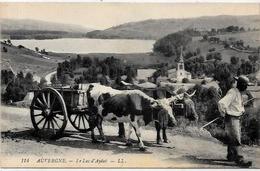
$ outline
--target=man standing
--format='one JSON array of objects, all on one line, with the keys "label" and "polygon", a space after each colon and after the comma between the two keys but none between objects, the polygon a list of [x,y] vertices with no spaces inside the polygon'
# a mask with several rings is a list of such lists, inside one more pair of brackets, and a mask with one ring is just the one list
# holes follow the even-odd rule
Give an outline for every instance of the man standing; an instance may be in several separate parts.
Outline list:
[{"label": "man standing", "polygon": [[240,121],[241,115],[245,112],[243,100],[242,95],[243,92],[246,91],[249,81],[249,79],[245,76],[239,76],[238,78],[234,78],[238,81],[236,87],[230,89],[225,96],[218,103],[219,110],[221,114],[221,116],[225,117],[225,130],[227,137],[227,157],[228,161],[235,161],[239,166],[244,167],[249,167],[253,164],[252,163],[251,161],[245,161],[243,157],[239,152],[239,148],[241,144],[241,125]]}]

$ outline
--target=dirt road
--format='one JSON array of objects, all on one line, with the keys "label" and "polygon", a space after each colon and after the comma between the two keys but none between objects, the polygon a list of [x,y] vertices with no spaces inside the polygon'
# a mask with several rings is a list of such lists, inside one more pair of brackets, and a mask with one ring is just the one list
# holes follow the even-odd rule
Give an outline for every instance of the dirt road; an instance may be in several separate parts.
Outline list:
[{"label": "dirt road", "polygon": [[[225,161],[226,151],[225,146],[216,141],[212,141],[186,136],[173,134],[172,130],[168,130],[168,136],[171,143],[160,145],[155,144],[155,139],[156,135],[155,130],[148,127],[142,130],[142,136],[148,149],[146,152],[140,152],[136,144],[132,147],[126,147],[123,140],[117,137],[117,129],[116,124],[104,123],[104,131],[110,140],[110,143],[102,144],[104,143],[92,144],[89,134],[78,133],[68,122],[64,136],[56,141],[52,140],[42,140],[32,135],[33,131],[30,119],[29,109],[1,106],[1,163],[2,166],[29,167],[33,165],[35,167],[78,167],[148,167],[167,168],[171,167],[176,168],[237,168],[236,164]],[[245,157],[253,161],[253,168],[260,168],[260,148],[246,146],[242,148]],[[134,135],[131,137],[136,140]]]}]

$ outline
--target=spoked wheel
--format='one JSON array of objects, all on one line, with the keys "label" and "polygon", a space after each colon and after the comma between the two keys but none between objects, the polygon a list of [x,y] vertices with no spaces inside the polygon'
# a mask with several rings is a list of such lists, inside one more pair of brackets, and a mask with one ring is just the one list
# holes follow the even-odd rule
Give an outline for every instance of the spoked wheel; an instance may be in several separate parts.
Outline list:
[{"label": "spoked wheel", "polygon": [[30,109],[31,113],[31,119],[33,126],[35,129],[38,136],[45,138],[58,138],[63,132],[66,126],[67,122],[67,112],[65,103],[62,96],[61,95],[58,91],[52,88],[46,88],[36,93],[35,93],[34,97],[32,101]]},{"label": "spoked wheel", "polygon": [[89,121],[89,116],[87,112],[68,112],[68,117],[70,121],[70,122],[75,129],[83,133],[85,133],[89,131],[90,130]]}]

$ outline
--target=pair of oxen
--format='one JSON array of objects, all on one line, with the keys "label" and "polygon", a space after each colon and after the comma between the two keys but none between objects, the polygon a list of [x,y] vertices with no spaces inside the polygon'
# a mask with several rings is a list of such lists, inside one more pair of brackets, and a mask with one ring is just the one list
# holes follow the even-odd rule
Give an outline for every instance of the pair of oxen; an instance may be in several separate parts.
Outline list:
[{"label": "pair of oxen", "polygon": [[190,95],[187,93],[182,93],[178,95],[167,98],[159,99],[155,100],[139,90],[117,90],[110,87],[98,84],[91,84],[84,88],[87,90],[87,96],[89,107],[89,122],[91,133],[91,137],[93,142],[97,142],[94,132],[94,128],[97,127],[99,131],[101,138],[103,142],[108,142],[105,137],[103,132],[102,125],[102,121],[107,121],[119,123],[119,133],[124,137],[124,123],[128,123],[129,127],[128,131],[126,135],[126,145],[130,146],[132,144],[130,140],[130,136],[133,130],[133,128],[138,139],[139,145],[139,149],[142,151],[146,150],[142,140],[140,129],[141,125],[146,125],[155,120],[155,125],[157,132],[157,142],[158,144],[162,142],[160,134],[162,129],[163,138],[165,143],[168,142],[166,134],[166,130],[169,120],[170,119],[175,126],[176,124],[176,120],[173,113],[172,107],[172,103],[179,99],[186,98],[184,105],[186,105],[187,110],[191,109],[193,115],[192,120],[196,120],[198,118],[194,107],[194,103],[191,101],[190,97],[196,93],[194,92]]}]

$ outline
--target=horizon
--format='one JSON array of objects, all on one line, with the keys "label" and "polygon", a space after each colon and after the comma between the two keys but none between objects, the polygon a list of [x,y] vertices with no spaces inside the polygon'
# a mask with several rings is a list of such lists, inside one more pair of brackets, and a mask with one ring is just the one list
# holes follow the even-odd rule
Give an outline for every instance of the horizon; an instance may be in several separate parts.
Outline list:
[{"label": "horizon", "polygon": [[260,4],[258,3],[243,4],[219,3],[210,4],[202,3],[197,4],[193,3],[184,3],[180,4],[172,3],[120,3],[54,3],[50,2],[48,3],[0,3],[0,18],[4,19],[25,20],[35,20],[56,23],[74,25],[92,29],[101,30],[127,23],[149,20],[164,19],[183,19],[204,17],[225,16],[239,16],[260,15]]}]

